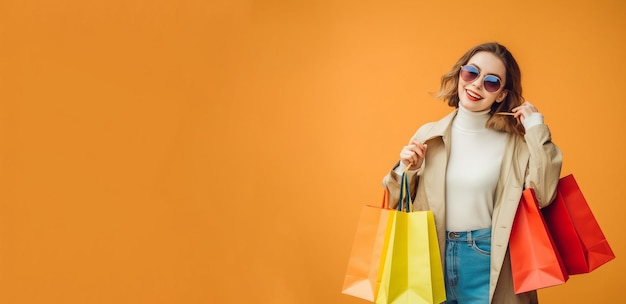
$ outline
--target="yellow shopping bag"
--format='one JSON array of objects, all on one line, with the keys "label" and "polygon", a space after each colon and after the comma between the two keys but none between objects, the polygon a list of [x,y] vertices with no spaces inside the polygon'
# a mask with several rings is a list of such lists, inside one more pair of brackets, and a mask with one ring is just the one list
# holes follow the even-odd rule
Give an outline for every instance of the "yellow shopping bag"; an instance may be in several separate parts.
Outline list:
[{"label": "yellow shopping bag", "polygon": [[391,262],[395,232],[396,215],[400,212],[394,210],[390,210],[389,213],[390,214],[385,235],[383,246],[383,250],[380,259],[381,259],[377,282],[375,302],[378,304],[391,303],[387,301],[390,288],[391,270]]},{"label": "yellow shopping bag", "polygon": [[410,195],[407,176],[403,173],[400,200],[390,231],[385,258],[380,271],[380,283],[376,303],[381,304],[408,304],[427,303],[431,304],[444,302],[446,297],[443,272],[436,230],[432,211],[411,211]]}]

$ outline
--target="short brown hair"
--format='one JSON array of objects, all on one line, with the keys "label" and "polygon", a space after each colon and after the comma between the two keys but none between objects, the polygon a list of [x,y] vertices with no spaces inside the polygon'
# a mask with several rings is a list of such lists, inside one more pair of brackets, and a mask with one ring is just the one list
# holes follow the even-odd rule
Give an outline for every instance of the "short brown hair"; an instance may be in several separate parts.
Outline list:
[{"label": "short brown hair", "polygon": [[458,108],[459,101],[458,90],[459,74],[461,66],[467,64],[472,57],[477,53],[482,52],[488,52],[493,54],[499,58],[504,64],[506,71],[504,91],[506,90],[507,94],[503,101],[492,105],[490,112],[491,116],[487,122],[486,126],[495,130],[518,134],[524,134],[524,128],[520,123],[511,116],[499,115],[492,115],[497,112],[509,112],[514,108],[521,105],[524,101],[522,95],[521,76],[521,72],[519,67],[511,52],[502,45],[495,42],[490,42],[476,46],[465,53],[455,64],[450,71],[442,76],[440,90],[436,96],[441,99],[448,102],[448,106]]}]

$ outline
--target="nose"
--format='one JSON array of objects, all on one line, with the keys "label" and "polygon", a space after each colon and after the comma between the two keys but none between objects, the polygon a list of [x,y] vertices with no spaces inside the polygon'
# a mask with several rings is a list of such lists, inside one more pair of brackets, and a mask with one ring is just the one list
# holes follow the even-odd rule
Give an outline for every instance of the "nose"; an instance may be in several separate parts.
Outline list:
[{"label": "nose", "polygon": [[473,86],[477,88],[482,89],[483,80],[483,76],[481,75],[479,75],[472,83]]}]

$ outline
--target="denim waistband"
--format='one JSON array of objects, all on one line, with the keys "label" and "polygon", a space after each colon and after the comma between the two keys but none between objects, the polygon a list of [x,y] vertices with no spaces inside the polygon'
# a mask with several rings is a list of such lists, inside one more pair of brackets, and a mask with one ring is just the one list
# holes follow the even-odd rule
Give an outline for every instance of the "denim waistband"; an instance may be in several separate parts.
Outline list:
[{"label": "denim waistband", "polygon": [[482,228],[484,229],[479,229],[470,231],[458,232],[446,231],[446,236],[447,240],[454,241],[470,241],[473,239],[477,239],[481,238],[490,237],[491,235],[491,228]]}]

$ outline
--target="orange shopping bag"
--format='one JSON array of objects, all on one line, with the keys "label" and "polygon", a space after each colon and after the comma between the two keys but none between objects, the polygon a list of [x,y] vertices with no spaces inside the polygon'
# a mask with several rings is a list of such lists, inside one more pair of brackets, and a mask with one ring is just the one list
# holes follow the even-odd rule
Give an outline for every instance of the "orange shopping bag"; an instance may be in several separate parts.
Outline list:
[{"label": "orange shopping bag", "polygon": [[509,243],[510,256],[513,278],[514,290],[517,294],[529,291],[565,283],[569,277],[540,211],[532,189],[526,189],[522,194],[512,228]]},{"label": "orange shopping bag", "polygon": [[393,210],[389,210],[389,193],[386,188],[381,206],[364,206],[361,213],[353,243],[343,284],[342,293],[374,302],[377,295],[380,265],[384,262],[384,257],[387,241],[393,220],[394,215]]},{"label": "orange shopping bag", "polygon": [[562,257],[566,268],[570,275],[588,273],[600,266],[615,258],[615,256],[579,187],[572,174],[570,174],[559,181],[556,198],[550,205],[542,209],[542,212],[551,234]]}]

